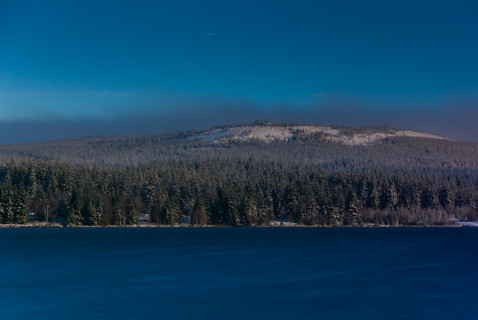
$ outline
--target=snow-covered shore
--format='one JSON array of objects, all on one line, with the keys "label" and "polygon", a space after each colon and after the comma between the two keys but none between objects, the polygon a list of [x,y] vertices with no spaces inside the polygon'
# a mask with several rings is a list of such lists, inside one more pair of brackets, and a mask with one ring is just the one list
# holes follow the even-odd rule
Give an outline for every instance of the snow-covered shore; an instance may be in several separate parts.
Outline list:
[{"label": "snow-covered shore", "polygon": [[478,221],[456,221],[457,224],[464,227],[478,227]]},{"label": "snow-covered shore", "polygon": [[[153,224],[122,225],[100,225],[96,226],[80,225],[72,225],[66,226],[56,223],[31,223],[27,224],[0,224],[0,229],[3,228],[60,228],[64,227],[69,228],[198,228],[196,227],[205,228],[214,228],[221,227],[234,228],[233,226],[221,225],[202,225],[180,224],[173,225]],[[262,227],[266,228],[271,227],[284,227],[325,228],[335,227],[346,228],[373,228],[396,227],[474,227],[478,227],[478,222],[468,222],[453,220],[449,224],[443,225],[403,225],[399,226],[387,225],[377,225],[373,224],[342,226],[330,226],[306,225],[290,222],[281,222],[273,221],[269,224],[247,226],[243,224],[235,227]]]}]

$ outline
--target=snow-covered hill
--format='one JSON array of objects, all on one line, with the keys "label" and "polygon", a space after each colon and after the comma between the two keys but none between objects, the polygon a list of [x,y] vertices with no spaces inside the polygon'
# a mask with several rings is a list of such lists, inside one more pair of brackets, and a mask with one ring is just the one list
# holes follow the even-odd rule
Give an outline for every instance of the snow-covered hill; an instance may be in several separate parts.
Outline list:
[{"label": "snow-covered hill", "polygon": [[321,136],[326,140],[351,146],[372,144],[391,137],[408,137],[450,140],[441,136],[416,131],[395,129],[377,130],[373,130],[373,128],[367,128],[367,130],[359,130],[352,128],[348,130],[327,126],[297,125],[286,126],[268,125],[247,125],[207,130],[195,134],[188,139],[193,140],[206,140],[212,143],[243,142],[262,142],[267,143],[277,141],[287,141],[295,139],[299,137],[305,137],[308,135]]}]

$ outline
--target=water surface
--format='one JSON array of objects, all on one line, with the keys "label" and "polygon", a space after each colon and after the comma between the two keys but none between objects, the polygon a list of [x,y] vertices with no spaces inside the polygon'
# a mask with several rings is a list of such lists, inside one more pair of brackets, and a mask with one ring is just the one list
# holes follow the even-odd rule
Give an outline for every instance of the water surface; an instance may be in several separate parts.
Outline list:
[{"label": "water surface", "polygon": [[478,228],[150,228],[64,228],[60,229],[0,229],[0,319],[422,319],[478,319]]}]

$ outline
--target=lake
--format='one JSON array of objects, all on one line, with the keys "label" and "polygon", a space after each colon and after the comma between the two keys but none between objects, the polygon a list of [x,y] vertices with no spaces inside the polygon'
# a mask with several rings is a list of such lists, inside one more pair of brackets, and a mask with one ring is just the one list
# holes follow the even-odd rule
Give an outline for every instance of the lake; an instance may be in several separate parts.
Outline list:
[{"label": "lake", "polygon": [[478,228],[58,228],[0,229],[0,319],[373,319],[478,319]]}]

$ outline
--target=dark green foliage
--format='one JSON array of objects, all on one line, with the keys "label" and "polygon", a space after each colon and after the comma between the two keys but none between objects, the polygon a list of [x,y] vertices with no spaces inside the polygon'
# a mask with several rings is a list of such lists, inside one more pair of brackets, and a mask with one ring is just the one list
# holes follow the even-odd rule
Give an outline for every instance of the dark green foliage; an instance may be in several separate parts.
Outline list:
[{"label": "dark green foliage", "polygon": [[24,190],[20,188],[17,188],[8,192],[0,200],[0,211],[2,223],[13,224],[25,224],[28,219],[28,202]]},{"label": "dark green foliage", "polygon": [[11,224],[15,223],[14,216],[13,206],[14,206],[13,202],[12,195],[13,194],[9,193],[7,195],[3,197],[2,202],[2,217],[3,223]]},{"label": "dark green foliage", "polygon": [[102,216],[100,210],[94,206],[91,200],[92,199],[90,199],[84,202],[81,212],[81,216],[83,217],[84,224],[87,225],[93,226],[97,226],[102,224]]},{"label": "dark green foliage", "polygon": [[126,224],[129,225],[134,225],[138,224],[139,220],[139,217],[136,205],[133,199],[129,198],[128,197],[126,204],[125,212],[126,218]]},{"label": "dark green foliage", "polygon": [[194,225],[205,225],[208,223],[208,219],[205,205],[204,204],[201,199],[200,199],[194,206],[190,216],[190,223]]},{"label": "dark green foliage", "polygon": [[27,198],[26,194],[21,187],[15,194],[14,197],[12,209],[14,220],[13,222],[17,224],[24,224],[27,222],[28,218],[28,209]]}]

